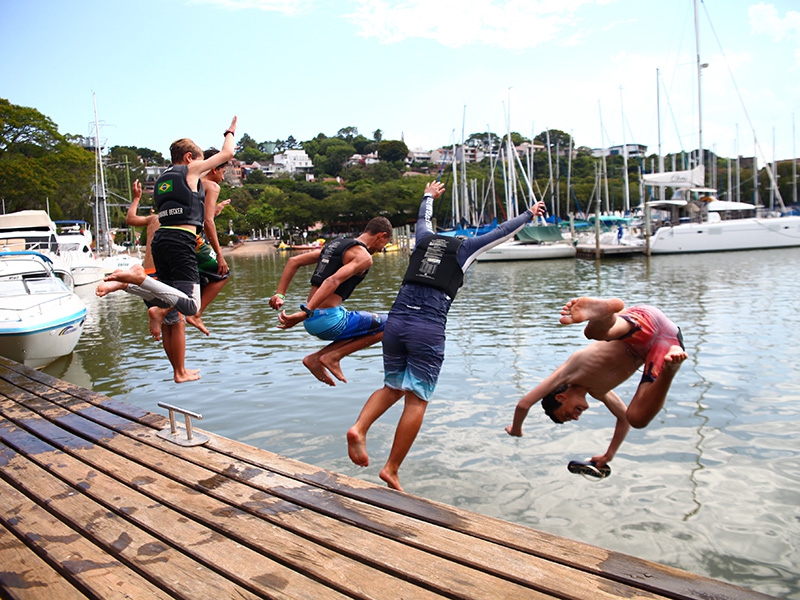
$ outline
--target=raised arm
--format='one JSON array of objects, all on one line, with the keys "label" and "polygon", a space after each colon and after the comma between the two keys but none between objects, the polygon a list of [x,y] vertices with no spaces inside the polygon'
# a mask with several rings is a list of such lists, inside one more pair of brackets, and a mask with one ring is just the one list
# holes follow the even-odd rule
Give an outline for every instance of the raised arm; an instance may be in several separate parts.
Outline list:
[{"label": "raised arm", "polygon": [[229,127],[224,133],[224,142],[221,150],[217,153],[207,159],[195,160],[189,163],[187,169],[187,180],[192,186],[192,178],[200,178],[206,173],[212,169],[227,162],[233,158],[235,147],[235,135],[238,117],[234,116]]},{"label": "raised arm", "polygon": [[137,178],[133,183],[133,198],[126,215],[126,223],[131,226],[136,227],[146,227],[148,224],[148,218],[145,216],[140,216],[137,214],[138,208],[142,193],[142,186]]},{"label": "raised arm", "polygon": [[611,441],[605,454],[590,458],[598,466],[602,467],[612,460],[621,445],[625,439],[631,427],[627,419],[627,407],[618,395],[613,391],[609,391],[604,396],[597,399],[604,403],[611,413],[615,416],[617,420],[614,433]]}]

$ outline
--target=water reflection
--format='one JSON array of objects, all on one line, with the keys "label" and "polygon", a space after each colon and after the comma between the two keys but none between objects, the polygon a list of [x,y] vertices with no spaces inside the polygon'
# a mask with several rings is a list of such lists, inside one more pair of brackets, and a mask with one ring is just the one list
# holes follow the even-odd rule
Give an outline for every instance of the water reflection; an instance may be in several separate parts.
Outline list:
[{"label": "water reflection", "polygon": [[[469,272],[449,318],[447,358],[423,428],[403,468],[404,487],[411,493],[739,584],[785,598],[800,599],[800,372],[796,349],[800,320],[795,301],[800,295],[800,249],[706,255],[645,257],[613,261],[564,260],[522,263],[477,263]],[[370,393],[382,385],[381,349],[375,346],[342,361],[349,382],[330,389],[310,376],[300,362],[304,355],[323,345],[298,328],[281,332],[266,299],[273,293],[287,256],[272,252],[250,257],[231,256],[232,280],[203,316],[213,335],[188,332],[187,366],[202,369],[202,381],[175,385],[161,346],[149,340],[142,302],[121,293],[101,301],[88,292],[89,315],[84,335],[70,362],[51,364],[50,373],[153,411],[163,399],[204,414],[199,427],[313,464],[379,483],[378,471],[389,452],[399,407],[375,424],[368,440],[373,466],[358,469],[347,458],[344,434]],[[595,482],[567,473],[566,462],[605,450],[613,430],[614,419],[596,402],[578,424],[556,426],[535,407],[526,423],[526,436],[515,440],[503,433],[518,399],[585,342],[580,327],[563,327],[556,321],[563,302],[579,295],[618,296],[630,303],[656,304],[682,328],[690,357],[676,378],[665,407],[648,428],[631,433],[615,459],[611,478]],[[372,271],[347,304],[367,310],[384,311],[390,308],[407,260],[396,253],[378,256]],[[311,273],[297,276],[287,300],[300,304]],[[617,390],[629,400],[638,382],[636,375]]]}]

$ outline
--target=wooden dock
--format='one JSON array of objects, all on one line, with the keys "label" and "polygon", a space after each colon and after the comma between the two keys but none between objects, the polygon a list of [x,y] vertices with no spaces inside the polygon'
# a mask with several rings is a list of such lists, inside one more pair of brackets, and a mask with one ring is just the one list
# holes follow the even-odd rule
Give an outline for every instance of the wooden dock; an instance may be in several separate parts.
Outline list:
[{"label": "wooden dock", "polygon": [[[618,244],[601,244],[599,248],[600,258],[619,257],[625,257],[644,254],[647,252],[645,246],[633,246]],[[576,257],[583,258],[593,259],[597,258],[598,250],[596,244],[576,244]]]},{"label": "wooden dock", "polygon": [[241,598],[508,599],[563,599],[660,598],[710,600],[769,598],[749,590],[385,488],[308,465],[205,432],[210,439],[204,446],[184,447],[157,435],[169,425],[167,418],[100,395],[0,358],[0,597],[17,599],[130,598],[232,599]]}]

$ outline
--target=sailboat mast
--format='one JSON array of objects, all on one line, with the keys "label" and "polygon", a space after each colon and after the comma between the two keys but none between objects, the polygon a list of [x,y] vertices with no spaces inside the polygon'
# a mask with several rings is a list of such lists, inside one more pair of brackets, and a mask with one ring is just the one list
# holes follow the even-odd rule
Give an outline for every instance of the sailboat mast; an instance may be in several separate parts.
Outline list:
[{"label": "sailboat mast", "polygon": [[103,254],[110,250],[109,229],[107,206],[106,201],[107,197],[102,160],[102,154],[99,133],[99,124],[96,97],[96,94],[93,94],[95,137],[96,170],[95,187],[95,205],[94,209],[95,223],[95,242],[99,253]]},{"label": "sailboat mast", "polygon": [[703,67],[700,61],[699,21],[698,16],[698,9],[697,0],[694,0],[694,12],[695,30],[696,52],[697,86],[698,100],[698,141],[699,145],[698,152],[698,165],[704,166],[703,148],[702,123],[702,106],[701,83],[701,71]]},{"label": "sailboat mast", "polygon": [[623,136],[623,153],[624,167],[623,174],[624,196],[623,214],[629,213],[630,209],[630,192],[628,170],[628,154],[625,127],[625,118],[622,97],[622,86],[620,86],[620,100],[622,124]]}]

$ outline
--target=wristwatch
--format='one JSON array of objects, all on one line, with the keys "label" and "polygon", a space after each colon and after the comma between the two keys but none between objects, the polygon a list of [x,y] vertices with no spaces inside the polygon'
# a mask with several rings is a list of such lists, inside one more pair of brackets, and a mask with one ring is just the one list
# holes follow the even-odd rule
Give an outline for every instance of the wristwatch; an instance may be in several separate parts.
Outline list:
[{"label": "wristwatch", "polygon": [[305,304],[300,304],[300,309],[304,312],[305,312],[307,317],[309,318],[314,315],[314,311],[307,308]]}]

